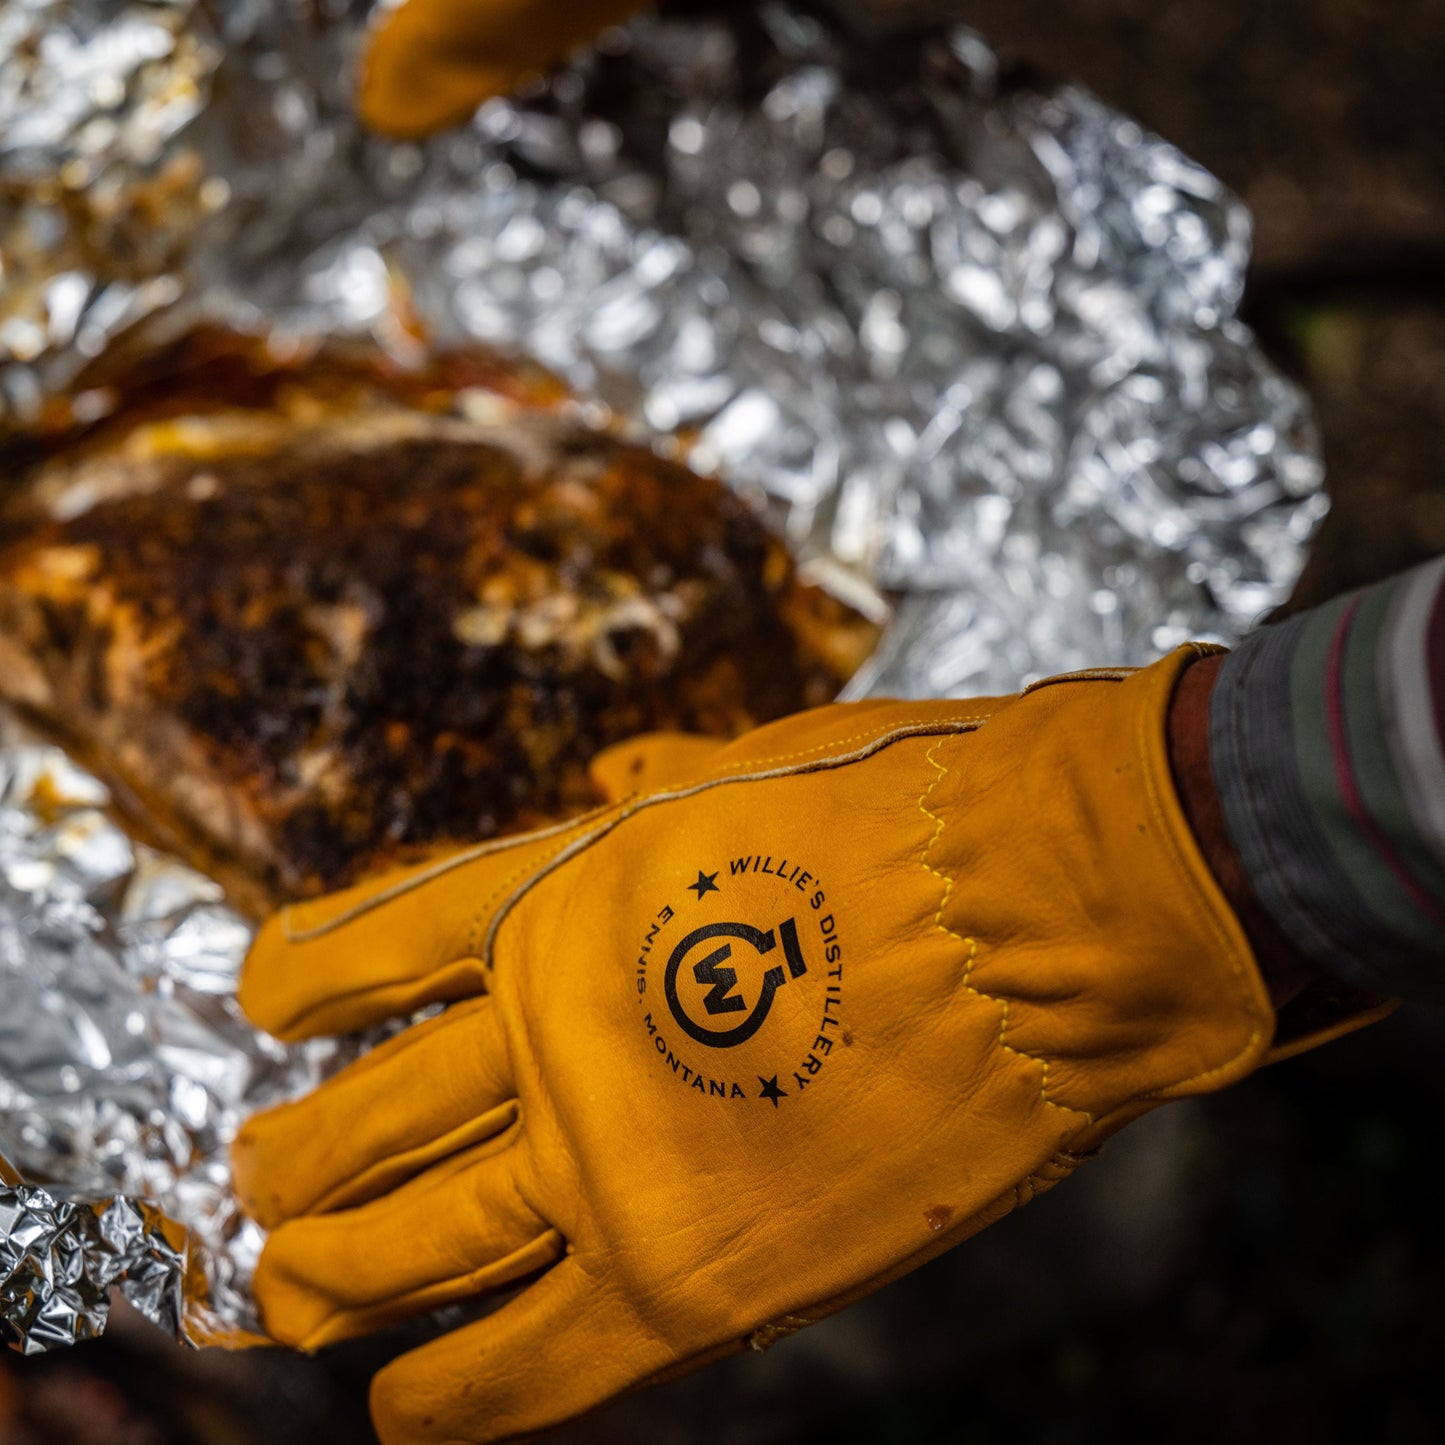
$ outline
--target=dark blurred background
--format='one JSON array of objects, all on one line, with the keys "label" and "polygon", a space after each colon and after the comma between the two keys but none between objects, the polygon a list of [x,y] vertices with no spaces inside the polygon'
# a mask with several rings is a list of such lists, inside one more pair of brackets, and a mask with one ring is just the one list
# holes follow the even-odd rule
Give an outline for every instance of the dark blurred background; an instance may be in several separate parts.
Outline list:
[{"label": "dark blurred background", "polygon": [[[548,1439],[579,1445],[820,1445],[826,1442],[1072,1445],[1148,1437],[1152,1442],[1435,1442],[1445,1429],[1437,1382],[1445,1349],[1440,1202],[1430,1184],[1445,1101],[1445,1014],[1410,1007],[1376,1028],[1262,1073],[1226,1094],[1160,1111],[1134,1126],[1067,1185],[874,1298],[775,1347],[615,1404]],[[942,12],[971,22],[1020,73],[1080,80],[1205,164],[1243,196],[1256,216],[1255,265],[1245,313],[1276,363],[1306,386],[1317,407],[1333,504],[1292,605],[1306,606],[1445,549],[1445,3],[1418,0],[958,0]],[[363,1385],[382,1345],[347,1346],[310,1365],[284,1353],[184,1355],[122,1320],[102,1342],[24,1364],[0,1356],[0,1445],[342,1445],[369,1440]],[[903,24],[923,13],[917,6],[868,0],[874,22]]]}]

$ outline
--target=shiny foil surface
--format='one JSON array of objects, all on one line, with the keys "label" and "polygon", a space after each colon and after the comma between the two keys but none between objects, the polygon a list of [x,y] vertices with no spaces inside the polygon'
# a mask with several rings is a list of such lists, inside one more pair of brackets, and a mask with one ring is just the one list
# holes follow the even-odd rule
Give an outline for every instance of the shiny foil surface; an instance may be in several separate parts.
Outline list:
[{"label": "shiny foil surface", "polygon": [[[32,428],[63,402],[85,416],[84,367],[111,347],[208,317],[287,331],[368,333],[397,352],[474,340],[533,356],[573,384],[582,410],[718,472],[769,511],[814,573],[848,596],[889,598],[891,624],[850,695],[1004,692],[1033,677],[1088,664],[1146,661],[1188,636],[1230,641],[1285,596],[1325,502],[1308,404],[1268,365],[1237,316],[1249,250],[1250,218],[1215,177],[1079,88],[1011,85],[981,38],[966,29],[883,39],[846,33],[822,15],[771,4],[716,19],[643,18],[523,97],[485,104],[473,122],[419,146],[368,138],[350,113],[351,81],[369,6],[347,0],[12,0],[0,14],[0,435]],[[245,1113],[314,1084],[357,1044],[284,1047],[247,1027],[232,998],[248,931],[208,880],[131,842],[104,814],[101,785],[8,721],[0,732],[0,1145],[32,1186],[92,1198],[83,1228],[47,1195],[0,1205],[5,1329],[27,1349],[85,1336],[104,1323],[105,1221],[120,1195],[154,1204],[191,1231],[188,1305],[158,1287],[145,1308],[168,1327],[191,1311],[191,1335],[255,1327],[246,1284],[262,1239],[231,1198],[225,1146]]]},{"label": "shiny foil surface", "polygon": [[31,1354],[96,1336],[105,1326],[113,1288],[160,1327],[179,1332],[183,1313],[186,1252],[184,1231],[162,1217],[154,1207],[122,1196],[96,1200],[57,1199],[42,1189],[0,1183],[0,1340]]},{"label": "shiny foil surface", "polygon": [[[170,1330],[198,1340],[230,1327],[254,1328],[246,1285],[264,1236],[240,1211],[231,1193],[227,1148],[246,1113],[303,1092],[356,1052],[356,1042],[284,1046],[247,1024],[233,998],[238,971],[251,935],[244,921],[225,906],[215,883],[129,839],[104,811],[106,789],[62,754],[0,715],[0,1153],[33,1189],[0,1195],[0,1317],[25,1349],[63,1342],[68,1319],[74,1340],[101,1332],[108,1284],[118,1279],[131,1303]],[[191,1239],[163,1223],[157,1211],[190,1227]],[[182,1308],[181,1285],[190,1264],[192,1289]],[[46,1282],[64,1296],[45,1298]],[[52,1192],[76,1201],[57,1205]]]}]

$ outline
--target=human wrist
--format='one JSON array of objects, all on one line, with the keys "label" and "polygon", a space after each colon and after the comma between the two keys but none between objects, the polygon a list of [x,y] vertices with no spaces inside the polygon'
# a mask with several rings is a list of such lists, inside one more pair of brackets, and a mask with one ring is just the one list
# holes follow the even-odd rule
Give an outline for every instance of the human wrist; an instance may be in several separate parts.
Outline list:
[{"label": "human wrist", "polygon": [[1211,754],[1210,702],[1225,661],[1223,653],[1202,656],[1182,672],[1172,697],[1167,720],[1167,743],[1170,766],[1181,809],[1204,859],[1241,926],[1276,1015],[1275,1038],[1268,1060],[1279,1060],[1356,1029],[1389,1013],[1396,1001],[1337,977],[1298,947],[1274,921],[1251,885],[1248,872],[1231,838]]},{"label": "human wrist", "polygon": [[1294,946],[1269,917],[1251,889],[1243,864],[1231,843],[1213,775],[1210,754],[1209,701],[1225,656],[1217,653],[1201,657],[1181,673],[1170,704],[1167,725],[1170,766],[1182,810],[1211,873],[1243,928],[1276,1013],[1326,977],[1320,967]]}]

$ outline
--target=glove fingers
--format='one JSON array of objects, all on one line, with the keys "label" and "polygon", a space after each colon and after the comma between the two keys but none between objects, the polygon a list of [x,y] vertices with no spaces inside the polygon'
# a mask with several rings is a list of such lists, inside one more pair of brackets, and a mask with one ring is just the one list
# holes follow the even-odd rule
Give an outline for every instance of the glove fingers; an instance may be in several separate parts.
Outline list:
[{"label": "glove fingers", "polygon": [[577,820],[546,829],[481,845],[418,866],[389,873],[324,898],[287,907],[267,922],[253,943],[240,979],[239,1000],[251,1020],[282,1039],[353,1031],[437,1002],[451,1002],[486,992],[485,970],[477,954],[493,911],[517,883],[564,846]]},{"label": "glove fingers", "polygon": [[603,1291],[571,1255],[493,1314],[394,1360],[374,1378],[371,1393],[372,1418],[383,1445],[433,1445],[501,1441],[536,1432],[583,1411],[675,1363],[675,1352],[612,1294]]},{"label": "glove fingers", "polygon": [[254,1292],[267,1332],[282,1343],[311,1349],[372,1330],[512,1282],[551,1263],[563,1253],[562,1238],[522,1198],[515,1179],[516,1149],[483,1145],[377,1200],[352,1210],[298,1218],[282,1225],[268,1240],[255,1273]]},{"label": "glove fingers", "polygon": [[526,74],[548,68],[607,27],[642,9],[640,0],[410,0],[381,19],[364,59],[357,104],[363,122],[374,131],[401,139],[413,139],[467,119],[483,100],[507,91]]},{"label": "glove fingers", "polygon": [[502,1028],[491,998],[469,1001],[389,1039],[305,1097],[253,1117],[240,1129],[232,1150],[234,1185],[248,1212],[269,1230],[300,1214],[351,1207],[377,1197],[441,1161],[503,1132],[515,1120],[517,1111]]},{"label": "glove fingers", "polygon": [[704,770],[708,762],[726,745],[716,738],[680,733],[646,734],[609,747],[594,757],[589,768],[591,780],[607,801],[616,801],[633,794],[644,794],[660,790]]}]

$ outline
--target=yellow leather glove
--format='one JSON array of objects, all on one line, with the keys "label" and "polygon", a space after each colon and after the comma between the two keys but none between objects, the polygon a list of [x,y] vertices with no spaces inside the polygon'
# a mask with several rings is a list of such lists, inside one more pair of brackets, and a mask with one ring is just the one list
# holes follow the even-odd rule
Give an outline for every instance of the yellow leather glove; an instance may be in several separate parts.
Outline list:
[{"label": "yellow leather glove", "polygon": [[525,1288],[493,1314],[402,1356],[376,1376],[371,1404],[383,1442],[495,1441],[547,1426],[639,1383],[750,1345],[760,1348],[927,1260],[1060,1180],[1117,1128],[1160,1102],[1225,1086],[1262,1061],[1274,1015],[1240,929],[1199,854],[1173,792],[1164,736],[1174,679],[1197,650],[1185,648],[1147,669],[1055,678],[1011,699],[838,705],[777,722],[724,747],[677,738],[623,745],[598,768],[615,789],[634,778],[643,788],[570,825],[491,844],[285,912],[262,931],[243,974],[241,1000],[255,1021],[286,1038],[358,1028],[442,1000],[454,1007],[392,1039],[307,1098],[251,1121],[236,1144],[238,1186],[271,1235],[254,1287],[269,1332],[308,1348],[528,1278]]},{"label": "yellow leather glove", "polygon": [[363,123],[381,134],[401,139],[415,139],[467,119],[485,99],[508,91],[525,75],[547,69],[604,30],[643,8],[643,0],[409,0],[380,16],[363,58],[357,104]]}]

